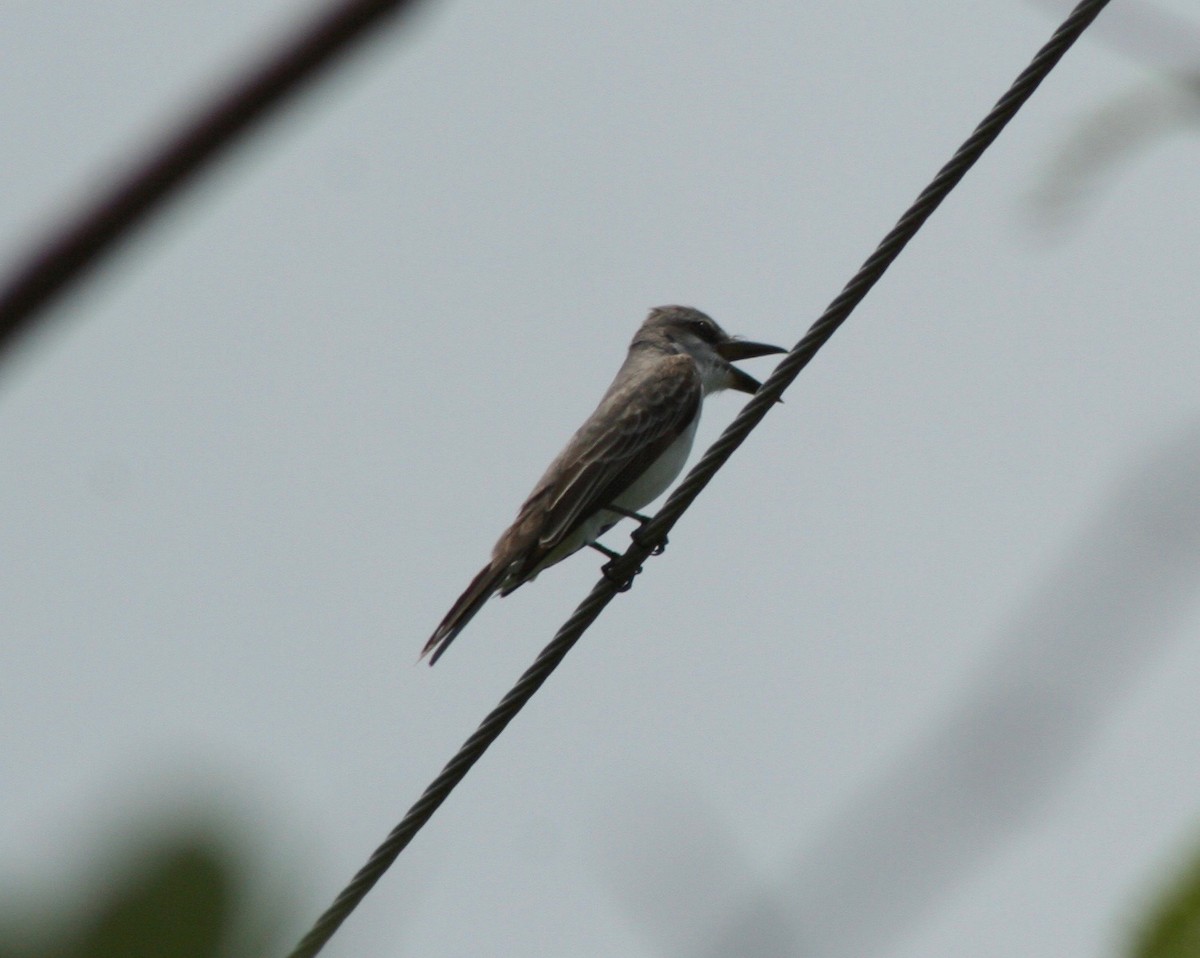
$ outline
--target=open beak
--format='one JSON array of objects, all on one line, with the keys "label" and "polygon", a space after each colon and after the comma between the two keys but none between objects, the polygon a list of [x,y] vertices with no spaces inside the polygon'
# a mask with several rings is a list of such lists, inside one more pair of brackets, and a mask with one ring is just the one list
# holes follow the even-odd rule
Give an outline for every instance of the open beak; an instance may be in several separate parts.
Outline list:
[{"label": "open beak", "polygon": [[773,354],[785,353],[789,351],[782,347],[737,339],[731,339],[718,344],[714,347],[718,354],[724,359],[731,362]]},{"label": "open beak", "polygon": [[[714,346],[717,353],[728,362],[774,354],[787,353],[787,349],[772,345],[735,339],[731,339]],[[731,366],[729,370],[730,380],[729,388],[754,395],[761,386],[761,382],[736,367]]]}]

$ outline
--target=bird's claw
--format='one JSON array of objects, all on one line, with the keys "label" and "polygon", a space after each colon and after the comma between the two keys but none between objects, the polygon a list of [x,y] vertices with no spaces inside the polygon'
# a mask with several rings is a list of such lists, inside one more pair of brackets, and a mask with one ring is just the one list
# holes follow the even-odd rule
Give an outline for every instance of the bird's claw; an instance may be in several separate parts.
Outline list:
[{"label": "bird's claw", "polygon": [[[667,537],[664,536],[650,547],[650,556],[656,556],[662,555],[669,541]],[[642,547],[646,547],[647,543],[641,533],[640,529],[631,533],[631,539],[638,545]]]},{"label": "bird's claw", "polygon": [[649,547],[651,556],[655,556],[662,555],[669,540],[665,537],[651,545],[646,541],[645,537],[640,534],[640,529],[631,533],[630,539],[639,546],[644,548]]},{"label": "bird's claw", "polygon": [[634,578],[643,571],[641,567],[636,568],[632,574],[627,576],[618,574],[614,568],[618,560],[614,559],[601,567],[602,575],[613,584],[616,592],[620,593],[627,592],[632,586]]}]

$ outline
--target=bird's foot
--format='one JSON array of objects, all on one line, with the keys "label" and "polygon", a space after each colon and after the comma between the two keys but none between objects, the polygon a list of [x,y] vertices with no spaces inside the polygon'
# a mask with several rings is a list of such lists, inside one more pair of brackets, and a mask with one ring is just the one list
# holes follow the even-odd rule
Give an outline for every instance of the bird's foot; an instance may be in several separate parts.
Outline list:
[{"label": "bird's foot", "polygon": [[[631,533],[631,539],[640,546],[646,546],[647,544],[642,534],[644,527],[651,521],[651,517],[616,505],[610,505],[605,507],[610,511],[638,522],[639,528]],[[663,553],[669,540],[665,536],[658,542],[654,543],[651,549],[651,555],[657,556]]]},{"label": "bird's foot", "polygon": [[634,577],[642,572],[642,568],[638,567],[631,575],[618,574],[614,567],[621,556],[612,552],[614,558],[601,567],[602,575],[611,582],[619,593],[628,591],[632,586]]},{"label": "bird's foot", "polygon": [[589,546],[609,558],[609,562],[605,563],[601,568],[602,573],[616,588],[616,592],[625,592],[631,588],[633,577],[641,573],[642,569],[638,567],[631,576],[620,575],[614,570],[617,563],[623,555],[596,542],[589,542]]}]

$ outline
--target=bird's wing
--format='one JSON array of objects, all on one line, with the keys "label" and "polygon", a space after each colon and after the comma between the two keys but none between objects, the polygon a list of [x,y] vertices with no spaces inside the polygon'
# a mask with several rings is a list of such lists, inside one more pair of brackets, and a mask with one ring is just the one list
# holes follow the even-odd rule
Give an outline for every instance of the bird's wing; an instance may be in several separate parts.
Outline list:
[{"label": "bird's wing", "polygon": [[536,542],[521,564],[523,573],[532,572],[540,560],[573,532],[579,524],[598,509],[613,503],[675,441],[698,413],[702,397],[702,383],[693,359],[682,354],[658,361],[645,375],[619,381],[547,471],[546,475],[524,506],[513,529],[537,530]]}]

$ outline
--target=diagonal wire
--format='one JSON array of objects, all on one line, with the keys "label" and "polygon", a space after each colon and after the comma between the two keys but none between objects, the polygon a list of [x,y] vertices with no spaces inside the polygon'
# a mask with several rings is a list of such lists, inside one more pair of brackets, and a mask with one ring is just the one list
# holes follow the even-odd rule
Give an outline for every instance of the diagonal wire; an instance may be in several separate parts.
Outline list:
[{"label": "diagonal wire", "polygon": [[417,0],[335,0],[252,69],[135,163],[131,171],[34,248],[0,283],[0,354],[7,350],[51,302],[91,269],[144,219],[220,153],[318,74],[388,17],[417,6]]},{"label": "diagonal wire", "polygon": [[634,535],[633,545],[609,567],[612,578],[602,577],[512,689],[479,726],[287,958],[311,958],[318,953],[480,757],[539,688],[600,613],[622,588],[616,582],[631,582],[645,560],[664,542],[669,531],[737,447],[742,443],[818,351],[857,306],[924,223],[990,145],[1070,47],[1107,4],[1109,0],[1082,0],[944,167],[940,171],[837,296],[667,500],[660,512]]}]

